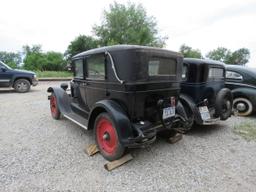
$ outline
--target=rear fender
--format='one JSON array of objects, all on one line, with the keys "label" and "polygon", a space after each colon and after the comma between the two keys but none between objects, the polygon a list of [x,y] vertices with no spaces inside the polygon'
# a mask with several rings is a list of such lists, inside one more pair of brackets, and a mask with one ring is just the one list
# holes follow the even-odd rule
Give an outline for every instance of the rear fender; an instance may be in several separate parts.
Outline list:
[{"label": "rear fender", "polygon": [[88,129],[93,129],[95,120],[98,115],[103,112],[107,112],[111,117],[115,125],[117,132],[118,135],[120,139],[121,144],[123,142],[121,141],[126,139],[126,141],[129,137],[133,136],[133,131],[130,120],[129,119],[126,112],[123,109],[118,103],[112,100],[104,100],[97,102],[91,111],[89,118]]},{"label": "rear fender", "polygon": [[49,87],[47,90],[47,92],[51,93],[55,95],[57,100],[57,104],[59,109],[62,114],[69,113],[71,112],[71,106],[70,108],[71,101],[70,97],[62,88],[58,87]]},{"label": "rear fender", "polygon": [[[202,124],[203,122],[201,118],[201,116],[197,107],[195,103],[191,97],[187,95],[183,94],[181,94],[180,97],[180,101],[183,105],[184,106],[189,106],[194,115],[194,119],[197,124]],[[186,105],[184,105],[183,103],[186,102]]]}]

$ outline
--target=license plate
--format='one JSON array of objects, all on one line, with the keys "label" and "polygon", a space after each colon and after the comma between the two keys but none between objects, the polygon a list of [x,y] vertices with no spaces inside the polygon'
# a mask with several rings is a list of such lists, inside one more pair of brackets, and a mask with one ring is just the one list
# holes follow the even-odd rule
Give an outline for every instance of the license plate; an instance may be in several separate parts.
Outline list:
[{"label": "license plate", "polygon": [[204,107],[199,107],[199,110],[202,120],[207,120],[211,118],[210,115],[209,111],[207,106],[202,106]]},{"label": "license plate", "polygon": [[162,115],[163,119],[165,119],[175,116],[175,107],[167,107],[169,108],[164,108],[163,111],[163,117]]}]

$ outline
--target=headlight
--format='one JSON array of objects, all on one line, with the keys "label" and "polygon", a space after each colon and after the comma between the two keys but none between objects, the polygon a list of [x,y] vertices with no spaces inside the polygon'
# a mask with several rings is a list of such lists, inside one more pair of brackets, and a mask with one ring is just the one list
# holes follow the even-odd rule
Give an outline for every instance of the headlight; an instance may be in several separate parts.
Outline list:
[{"label": "headlight", "polygon": [[36,80],[37,77],[35,73],[33,76],[33,78],[35,78]]}]

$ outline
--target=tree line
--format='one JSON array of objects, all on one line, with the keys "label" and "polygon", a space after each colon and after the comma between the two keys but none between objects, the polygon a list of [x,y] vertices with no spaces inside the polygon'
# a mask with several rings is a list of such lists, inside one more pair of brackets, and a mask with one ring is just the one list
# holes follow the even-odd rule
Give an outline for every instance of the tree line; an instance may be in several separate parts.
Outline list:
[{"label": "tree line", "polygon": [[[119,44],[132,44],[157,47],[163,48],[166,44],[167,36],[162,36],[157,27],[157,23],[155,18],[148,15],[145,9],[142,5],[129,2],[128,4],[120,4],[116,2],[110,5],[108,10],[104,10],[102,19],[100,24],[92,26],[92,35],[80,35],[70,42],[65,53],[61,53],[52,51],[47,52],[43,52],[41,45],[23,46],[23,50],[21,53],[5,52],[0,52],[0,60],[14,68],[18,68],[23,59],[24,64],[22,67],[29,70],[52,71],[60,71],[65,70],[65,67],[72,57],[78,53],[91,49],[104,46]],[[250,55],[250,50],[244,47],[233,52],[227,48],[219,47],[209,52],[204,57],[199,49],[194,49],[191,47],[183,44],[179,50],[185,57],[200,58],[208,58],[224,62],[228,64],[245,64],[249,61]],[[22,55],[25,57],[22,59]]]}]

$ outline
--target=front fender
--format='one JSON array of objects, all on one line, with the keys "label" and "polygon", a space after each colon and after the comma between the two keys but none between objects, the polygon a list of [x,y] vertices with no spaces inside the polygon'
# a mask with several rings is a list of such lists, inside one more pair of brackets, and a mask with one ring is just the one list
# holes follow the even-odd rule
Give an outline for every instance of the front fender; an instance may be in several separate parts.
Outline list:
[{"label": "front fender", "polygon": [[256,108],[256,89],[254,88],[236,88],[238,89],[233,89],[232,92],[234,98],[240,97],[244,97],[248,99],[252,102],[254,108]]},{"label": "front fender", "polygon": [[120,105],[116,102],[112,100],[103,100],[96,103],[90,113],[89,118],[88,129],[93,129],[95,120],[99,113],[103,112],[107,112],[111,117],[115,125],[117,132],[118,135],[120,139],[121,144],[122,142],[122,140],[126,140],[133,135],[133,131],[131,123],[127,115],[127,114]]},{"label": "front fender", "polygon": [[32,83],[32,76],[28,75],[16,74],[14,74],[11,79],[11,84],[14,85],[14,82],[18,79],[27,79],[30,83],[31,85]]},{"label": "front fender", "polygon": [[70,107],[71,101],[70,97],[62,88],[58,87],[49,87],[47,90],[47,92],[51,93],[55,95],[57,100],[57,104],[59,109],[62,114],[69,113],[71,112],[71,105]]}]

